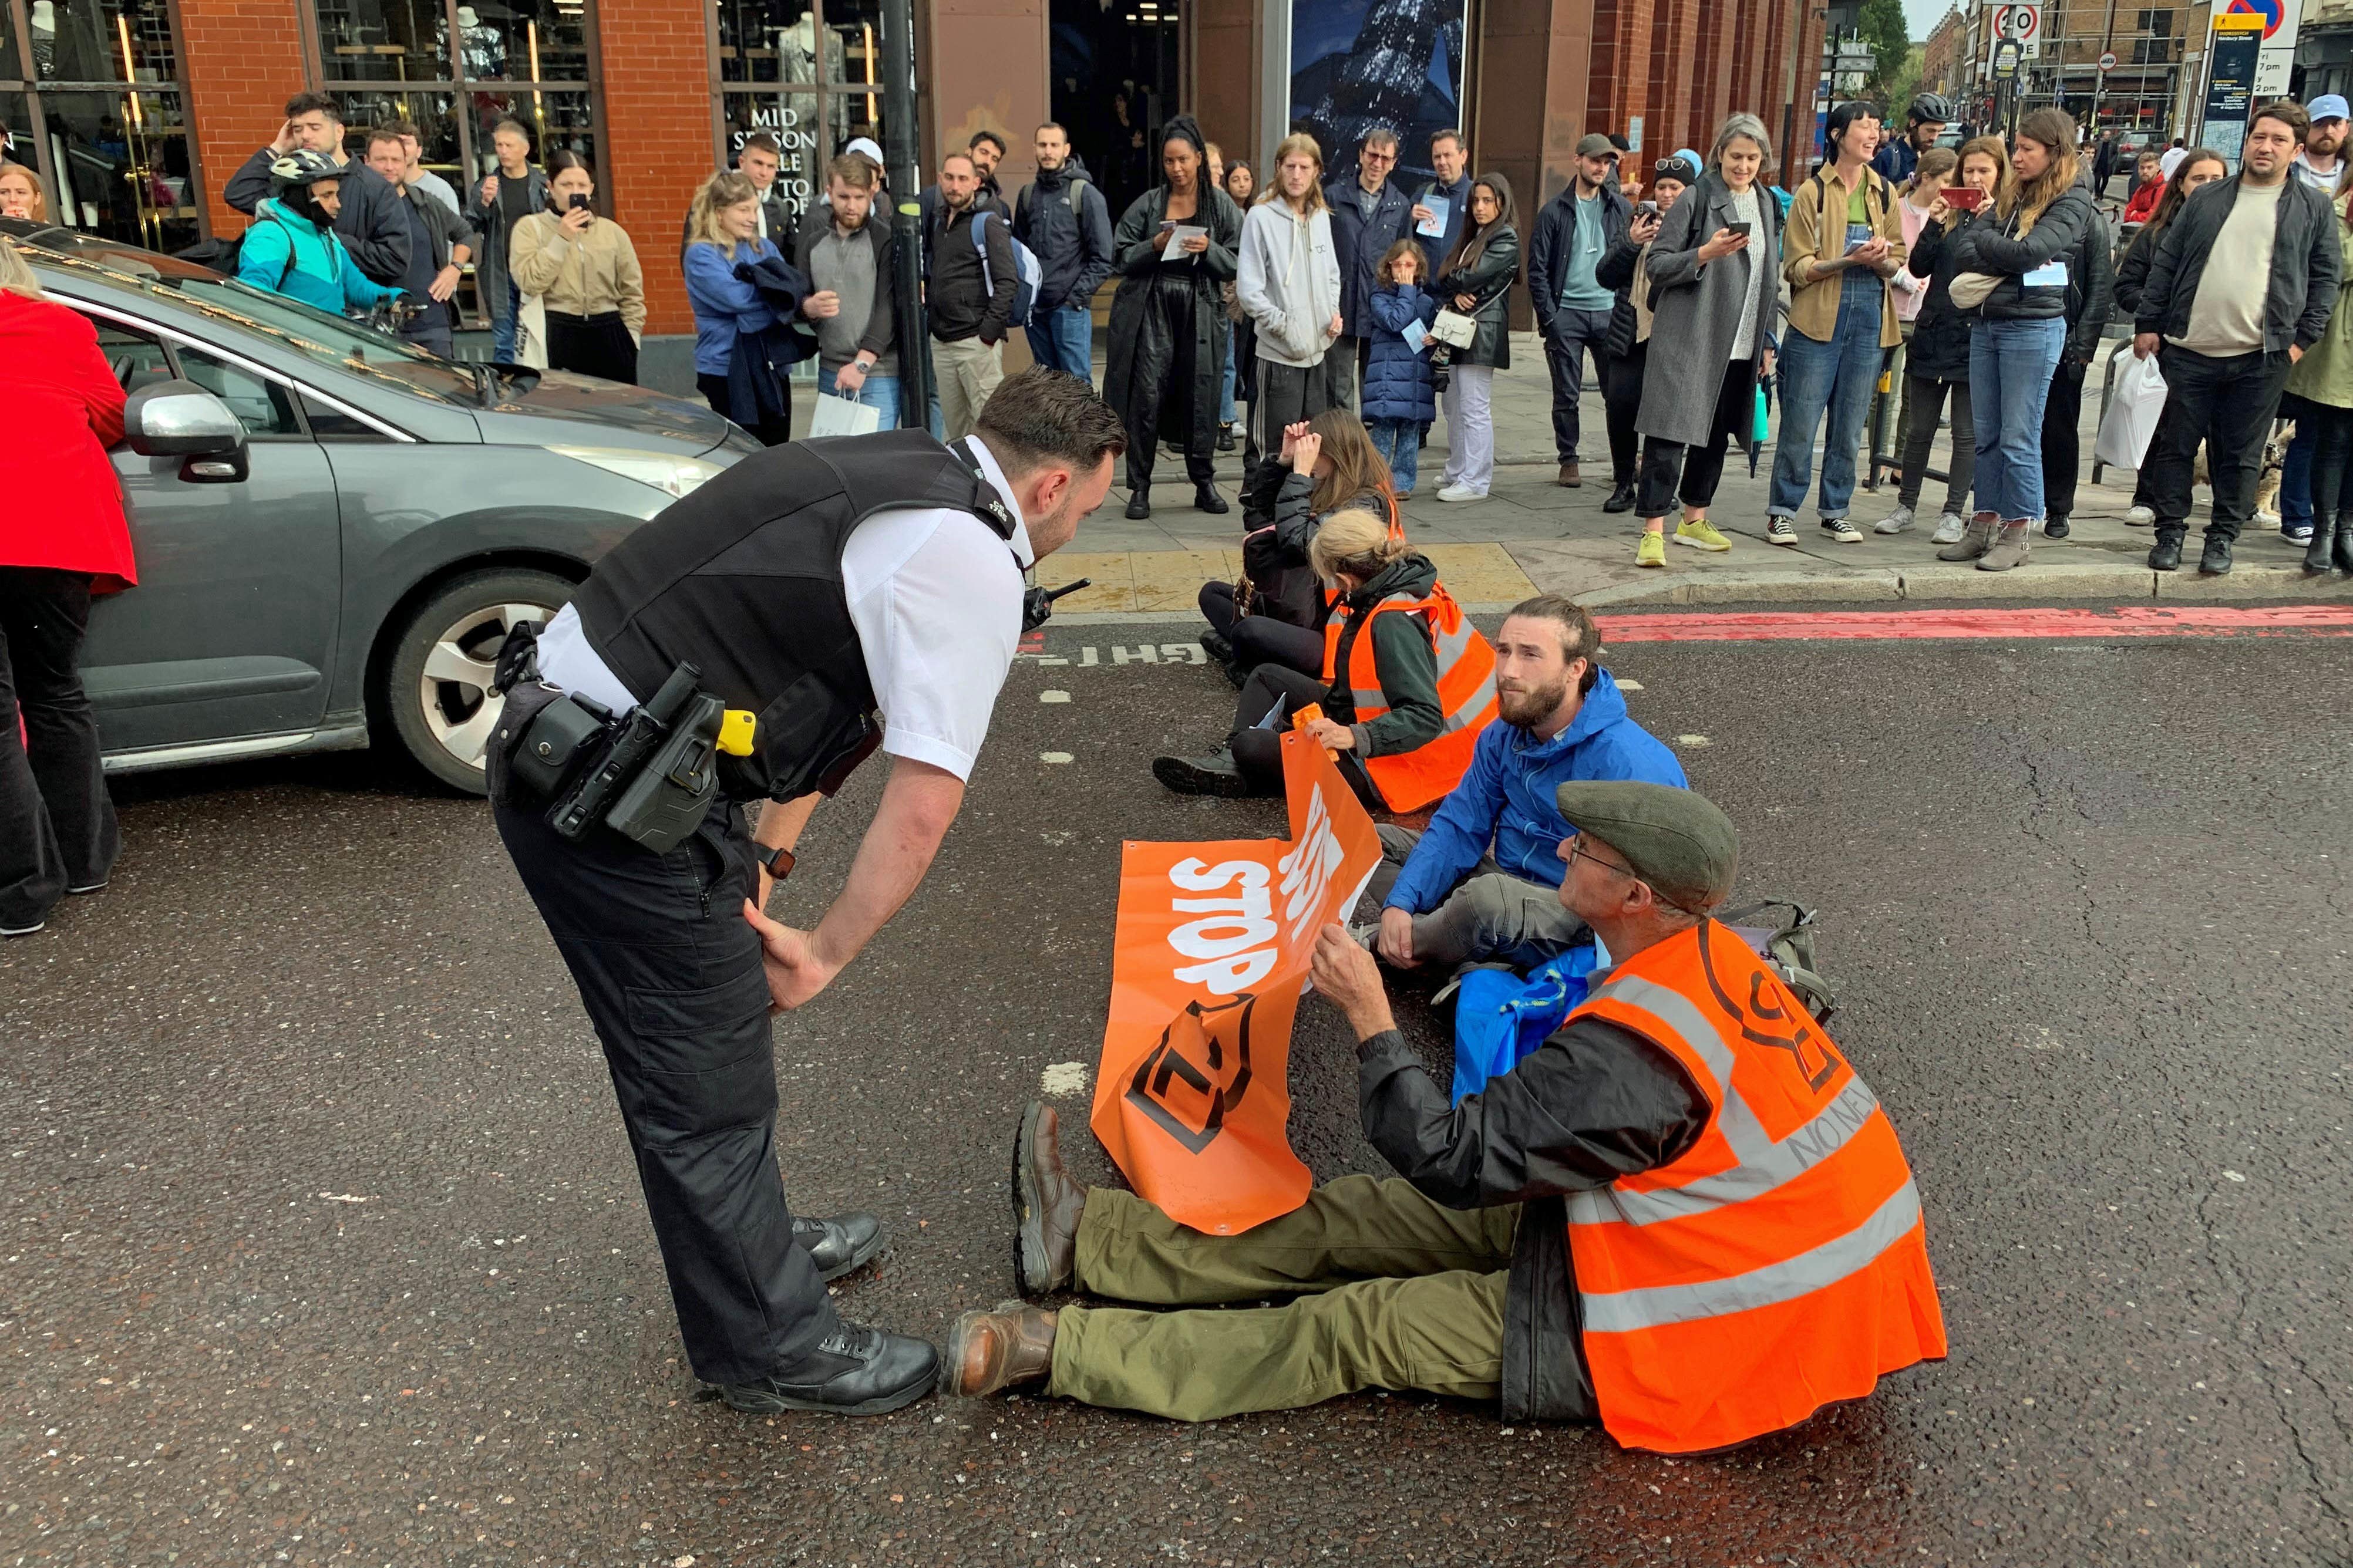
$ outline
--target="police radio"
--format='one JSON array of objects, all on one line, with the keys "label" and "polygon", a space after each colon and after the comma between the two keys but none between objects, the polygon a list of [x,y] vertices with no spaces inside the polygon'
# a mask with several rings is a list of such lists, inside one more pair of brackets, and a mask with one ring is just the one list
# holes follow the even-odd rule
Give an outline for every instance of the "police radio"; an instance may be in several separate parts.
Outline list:
[{"label": "police radio", "polygon": [[1082,579],[1050,591],[1039,586],[1030,586],[1025,590],[1023,612],[1023,630],[1025,634],[1039,630],[1050,620],[1055,602],[1067,595],[1091,585],[1091,579]]}]

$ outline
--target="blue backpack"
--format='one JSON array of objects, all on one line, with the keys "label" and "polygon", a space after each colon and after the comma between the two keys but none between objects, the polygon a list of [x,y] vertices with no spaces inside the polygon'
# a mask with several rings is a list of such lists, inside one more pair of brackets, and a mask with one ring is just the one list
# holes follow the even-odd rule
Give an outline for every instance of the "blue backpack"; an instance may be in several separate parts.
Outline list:
[{"label": "blue backpack", "polygon": [[[1037,256],[1028,247],[1007,224],[1008,240],[1016,263],[1016,289],[1008,326],[1028,326],[1042,279],[1042,267]],[[1000,214],[984,210],[969,226],[979,259],[986,289],[993,295],[994,284],[986,237],[986,226],[989,221],[1005,222]]]}]

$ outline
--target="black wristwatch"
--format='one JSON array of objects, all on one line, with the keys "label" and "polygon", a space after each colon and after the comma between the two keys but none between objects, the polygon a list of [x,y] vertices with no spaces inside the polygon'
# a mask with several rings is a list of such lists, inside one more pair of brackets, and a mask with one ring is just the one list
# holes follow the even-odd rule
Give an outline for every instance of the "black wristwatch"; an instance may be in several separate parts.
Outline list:
[{"label": "black wristwatch", "polygon": [[754,842],[752,847],[754,858],[770,875],[775,880],[780,882],[787,879],[797,865],[797,858],[791,850],[780,847],[772,848]]}]

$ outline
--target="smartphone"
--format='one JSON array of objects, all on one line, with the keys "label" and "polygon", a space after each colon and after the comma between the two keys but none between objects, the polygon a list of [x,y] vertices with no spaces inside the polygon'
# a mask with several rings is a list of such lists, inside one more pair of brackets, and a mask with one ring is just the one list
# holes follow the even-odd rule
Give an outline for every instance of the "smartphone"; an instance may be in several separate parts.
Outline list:
[{"label": "smartphone", "polygon": [[1661,210],[1657,202],[1651,200],[1645,200],[1639,203],[1636,207],[1636,216],[1643,217],[1657,217]]},{"label": "smartphone", "polygon": [[568,208],[575,210],[588,209],[591,205],[591,198],[584,194],[575,193],[568,199]]},{"label": "smartphone", "polygon": [[1726,230],[1745,238],[1751,233],[1752,225],[1746,221],[1731,221],[1724,226]]},{"label": "smartphone", "polygon": [[1985,193],[1975,187],[1941,187],[1937,195],[1951,206],[1960,210],[1975,212],[1984,204]]}]

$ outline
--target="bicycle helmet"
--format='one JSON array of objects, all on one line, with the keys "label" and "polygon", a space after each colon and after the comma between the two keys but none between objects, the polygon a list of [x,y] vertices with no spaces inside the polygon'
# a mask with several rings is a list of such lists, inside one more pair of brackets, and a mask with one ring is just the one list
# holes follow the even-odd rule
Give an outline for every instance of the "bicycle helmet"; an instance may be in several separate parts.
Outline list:
[{"label": "bicycle helmet", "polygon": [[306,189],[316,181],[343,178],[348,172],[347,166],[337,163],[325,154],[304,148],[298,148],[276,158],[269,168],[274,191],[280,194],[296,187]]},{"label": "bicycle helmet", "polygon": [[1915,125],[1926,122],[1951,123],[1955,118],[1952,104],[1940,94],[1927,92],[1916,94],[1912,100],[1907,113],[1907,123]]}]

